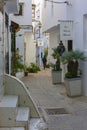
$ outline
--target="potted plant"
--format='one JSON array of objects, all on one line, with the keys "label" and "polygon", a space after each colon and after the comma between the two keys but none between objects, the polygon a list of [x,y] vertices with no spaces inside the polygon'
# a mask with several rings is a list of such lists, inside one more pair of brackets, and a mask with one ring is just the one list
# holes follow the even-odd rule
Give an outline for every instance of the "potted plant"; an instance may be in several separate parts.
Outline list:
[{"label": "potted plant", "polygon": [[19,76],[19,73],[22,73],[24,68],[24,66],[22,62],[22,56],[18,55],[20,54],[15,54],[14,56],[13,54],[11,61],[12,59],[12,65],[11,63],[12,71],[12,75],[16,76],[16,78],[18,74]]},{"label": "potted plant", "polygon": [[60,54],[58,52],[57,48],[52,48],[53,52],[52,55],[53,59],[54,57],[55,63],[51,63],[52,73],[52,80],[53,84],[61,83],[62,71],[61,67],[60,66]]},{"label": "potted plant", "polygon": [[38,65],[34,63],[30,63],[29,67],[27,69],[28,72],[33,73],[38,73],[36,72],[40,71],[40,69]]},{"label": "potted plant", "polygon": [[28,66],[24,65],[24,76],[28,76],[28,72],[27,67]]},{"label": "potted plant", "polygon": [[79,63],[81,60],[85,60],[86,58],[84,55],[84,53],[78,50],[73,51],[65,52],[64,52],[61,58],[63,63],[66,64],[67,64],[67,72],[65,74],[65,84],[68,97],[69,96],[77,96],[82,95],[82,91],[81,80],[81,70],[79,64]]}]

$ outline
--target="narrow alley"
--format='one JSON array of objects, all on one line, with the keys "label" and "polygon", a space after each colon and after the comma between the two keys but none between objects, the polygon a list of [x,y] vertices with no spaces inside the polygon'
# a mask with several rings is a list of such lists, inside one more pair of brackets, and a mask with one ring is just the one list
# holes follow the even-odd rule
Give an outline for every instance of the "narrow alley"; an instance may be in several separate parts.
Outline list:
[{"label": "narrow alley", "polygon": [[64,84],[60,84],[54,85],[52,83],[50,70],[48,69],[44,70],[41,70],[40,72],[33,74],[30,73],[28,77],[26,77],[22,78],[22,80],[25,84],[30,93],[31,96],[36,104],[41,115],[45,120],[48,126],[48,129],[51,130],[87,130],[87,122],[86,124],[87,116],[87,97],[82,96],[78,97],[71,98],[66,95],[66,92]]},{"label": "narrow alley", "polygon": [[67,94],[65,93],[65,89],[63,85],[53,85],[52,83],[50,71],[49,69],[45,69],[47,70],[43,70],[38,73],[32,73],[28,75],[30,76],[22,78],[23,83],[24,82],[28,89],[32,97],[36,103],[38,107],[59,107],[59,103],[57,103],[60,97],[63,101],[64,100],[64,96],[63,95]]},{"label": "narrow alley", "polygon": [[87,0],[24,0],[0,0],[0,130],[87,130]]}]

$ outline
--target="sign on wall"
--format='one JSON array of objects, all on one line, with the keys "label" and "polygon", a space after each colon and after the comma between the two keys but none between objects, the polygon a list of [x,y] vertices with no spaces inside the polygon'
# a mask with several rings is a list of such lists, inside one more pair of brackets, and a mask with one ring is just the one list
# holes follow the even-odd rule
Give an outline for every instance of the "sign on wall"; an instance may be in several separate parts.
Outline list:
[{"label": "sign on wall", "polygon": [[43,46],[44,45],[43,40],[39,39],[38,40],[38,46]]},{"label": "sign on wall", "polygon": [[73,40],[73,21],[60,21],[60,40]]}]

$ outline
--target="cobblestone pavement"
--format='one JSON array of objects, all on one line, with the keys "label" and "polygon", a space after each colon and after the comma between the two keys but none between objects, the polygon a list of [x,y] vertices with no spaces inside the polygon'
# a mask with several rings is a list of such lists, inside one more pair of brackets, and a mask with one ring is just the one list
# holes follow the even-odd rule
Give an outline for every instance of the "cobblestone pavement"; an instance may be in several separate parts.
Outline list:
[{"label": "cobblestone pavement", "polygon": [[[87,130],[87,97],[82,96],[78,97],[75,97],[71,98],[66,95],[66,92],[64,84],[59,84],[53,85],[52,82],[51,76],[50,69],[45,69],[47,70],[43,70],[37,73],[33,74],[30,73],[28,77],[25,77],[21,79],[25,84],[29,91],[32,97],[40,111],[42,116],[43,116],[47,123],[49,130]],[[48,110],[48,114],[47,112],[46,110]],[[65,113],[63,112],[66,111]]]}]

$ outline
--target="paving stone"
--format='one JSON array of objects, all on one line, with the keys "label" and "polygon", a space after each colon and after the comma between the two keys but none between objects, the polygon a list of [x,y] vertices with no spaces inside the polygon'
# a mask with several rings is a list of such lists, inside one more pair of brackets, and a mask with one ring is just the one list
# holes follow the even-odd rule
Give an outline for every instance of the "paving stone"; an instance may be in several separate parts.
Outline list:
[{"label": "paving stone", "polygon": [[54,85],[52,84],[51,73],[50,69],[46,69],[41,71],[36,74],[31,74],[26,78],[27,77],[22,78],[22,80],[25,84],[30,92],[31,95],[33,99],[36,103],[37,107],[44,109],[53,108],[63,108],[68,110],[69,114],[63,115],[64,114],[56,115],[58,114],[52,115],[50,115],[45,112],[43,112],[41,110],[41,114],[43,113],[43,115],[46,120],[46,122],[48,126],[48,130],[87,130],[87,97],[82,96],[78,97],[71,98],[66,95],[66,90],[64,84],[60,84]]}]

